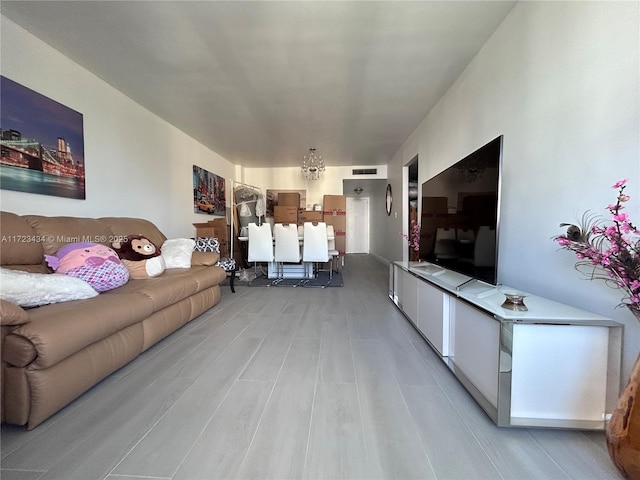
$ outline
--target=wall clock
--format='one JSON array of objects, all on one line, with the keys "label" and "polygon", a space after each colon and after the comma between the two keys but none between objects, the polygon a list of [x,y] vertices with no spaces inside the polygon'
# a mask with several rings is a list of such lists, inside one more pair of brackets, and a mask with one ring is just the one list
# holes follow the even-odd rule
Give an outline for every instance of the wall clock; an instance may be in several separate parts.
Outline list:
[{"label": "wall clock", "polygon": [[386,191],[386,212],[389,217],[391,215],[392,203],[392,189],[390,184],[387,184]]}]

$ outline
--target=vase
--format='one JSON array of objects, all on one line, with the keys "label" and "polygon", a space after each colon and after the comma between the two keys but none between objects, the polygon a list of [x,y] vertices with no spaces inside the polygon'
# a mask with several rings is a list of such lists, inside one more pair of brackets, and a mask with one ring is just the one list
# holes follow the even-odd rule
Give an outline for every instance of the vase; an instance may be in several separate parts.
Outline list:
[{"label": "vase", "polygon": [[[633,480],[640,480],[640,400],[638,396],[640,389],[640,355],[639,355],[632,370],[628,383],[620,396],[616,407],[606,427],[606,440],[610,458],[624,477]],[[632,310],[634,314],[640,322],[640,312]]]}]

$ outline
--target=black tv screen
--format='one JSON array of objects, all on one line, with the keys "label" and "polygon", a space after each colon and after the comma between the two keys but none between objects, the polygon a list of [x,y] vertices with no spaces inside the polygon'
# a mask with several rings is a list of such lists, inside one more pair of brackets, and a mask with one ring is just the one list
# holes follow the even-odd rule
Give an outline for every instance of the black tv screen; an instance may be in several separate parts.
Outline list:
[{"label": "black tv screen", "polygon": [[420,258],[448,269],[459,272],[492,285],[497,285],[497,274],[498,232],[500,197],[500,181],[503,137],[499,136],[445,170],[423,183],[422,194]]}]

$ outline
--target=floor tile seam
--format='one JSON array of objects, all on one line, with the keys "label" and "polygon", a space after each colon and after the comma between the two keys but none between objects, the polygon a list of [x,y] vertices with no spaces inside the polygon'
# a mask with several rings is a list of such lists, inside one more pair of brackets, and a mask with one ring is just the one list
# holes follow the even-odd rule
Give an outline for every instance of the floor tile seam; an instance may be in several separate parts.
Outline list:
[{"label": "floor tile seam", "polygon": [[[225,394],[216,407],[204,425],[187,450],[182,459],[169,478],[174,478],[195,446],[202,436],[230,394],[236,384],[240,379],[240,377],[257,353],[264,340],[264,338],[255,349],[253,353],[240,370],[240,371],[229,387]],[[275,382],[273,382],[269,396],[261,414],[260,421],[262,420],[262,416],[275,387]],[[232,342],[222,351],[226,351],[233,342]],[[253,441],[256,432],[255,431],[251,441]],[[250,447],[250,445],[247,449],[247,453]]]},{"label": "floor tile seam", "polygon": [[130,476],[132,475],[114,474],[108,474],[108,476],[104,478],[107,479],[111,477],[115,479],[120,478],[120,477],[129,479],[134,478],[132,479],[147,480],[171,480],[172,477],[145,476],[136,475]]},{"label": "floor tile seam", "polygon": [[[215,362],[225,353],[231,348],[231,346],[241,338],[252,338],[259,339],[259,337],[242,337],[242,334],[250,324],[241,329],[243,330],[239,333],[220,350],[218,354],[211,358],[205,356],[205,360],[210,362],[210,366]],[[182,378],[194,378],[194,383],[204,374],[204,370],[198,374],[194,377],[179,377]],[[262,339],[256,350],[256,352],[264,340]],[[204,343],[202,342],[197,345],[200,346]],[[255,351],[251,358],[255,355]],[[162,376],[158,378],[163,378]],[[206,337],[209,338],[209,336]]]},{"label": "floor tile seam", "polygon": [[[151,426],[147,428],[146,432],[138,438],[138,439],[120,458],[108,472],[105,477],[111,475],[121,475],[114,472],[137,447],[152,431],[173,409],[183,396],[192,388],[195,383],[195,380],[191,382],[190,386],[175,398],[171,406],[165,410],[163,414],[159,416]],[[196,439],[203,433],[201,431]],[[175,474],[175,470],[172,476]]]},{"label": "floor tile seam", "polygon": [[[373,459],[373,452],[370,451],[369,442],[368,443],[364,425],[364,419],[362,403],[362,393],[360,389],[360,382],[358,382],[358,369],[356,368],[355,351],[353,340],[354,340],[349,331],[349,344],[350,342],[352,360],[354,368],[354,375],[356,392],[356,396],[358,403],[358,412],[360,420],[360,426],[365,454],[366,462],[367,466],[371,466]],[[375,326],[371,323],[371,327],[375,330]],[[368,474],[372,474],[370,470]],[[363,340],[355,339],[361,341]]]},{"label": "floor tile seam", "polygon": [[320,380],[316,380],[316,384],[324,384],[343,385],[356,385],[357,383],[356,381],[352,382],[340,381],[330,380],[332,381]]},{"label": "floor tile seam", "polygon": [[[114,471],[137,446],[141,443],[143,439],[147,437],[153,429],[174,407],[183,396],[193,388],[197,379],[202,375],[198,375],[189,387],[176,398],[172,406],[165,411],[158,419],[122,457],[107,475],[114,474]],[[233,381],[224,396],[220,401],[198,434],[177,466],[170,477],[173,478],[182,465],[197,442],[219,409],[226,399],[238,378],[239,374]],[[213,362],[226,352],[239,337],[238,335],[222,349],[218,355],[213,360]],[[255,356],[261,343],[256,348],[241,370],[242,373],[246,368],[248,364]]]},{"label": "floor tile seam", "polygon": [[[27,448],[30,443],[35,441],[64,420],[67,416],[71,415],[92,399],[87,396],[88,392],[84,392],[80,397],[60,411],[56,413],[54,417],[50,417],[44,424],[39,425],[35,435],[24,443],[18,445],[13,450],[2,457],[4,461],[11,455],[23,448]],[[61,458],[66,458],[73,452],[80,448],[83,442],[92,435],[90,431],[84,430],[82,433],[82,440],[69,451],[64,454]],[[43,472],[48,472],[59,464],[61,460],[59,459]],[[122,382],[124,377],[118,377],[114,383]],[[110,381],[110,375],[102,381]],[[156,379],[147,385],[148,386],[159,379]],[[63,414],[60,418],[56,418],[59,414]],[[52,420],[56,420],[50,424],[47,423]],[[68,412],[63,411],[70,408]],[[40,469],[36,469],[33,471],[40,471]],[[21,469],[11,469],[14,470],[23,470]],[[144,436],[149,432],[147,431]]]},{"label": "floor tile seam", "polygon": [[[432,473],[434,478],[436,478],[436,473],[433,464],[419,433],[419,428],[409,408],[405,397],[401,387],[402,385],[396,369],[391,367],[395,381],[396,382],[389,382],[389,385],[395,385],[401,396],[403,403],[405,414],[407,414],[411,420],[413,431],[416,438],[419,441],[421,449]],[[380,341],[385,357],[388,362],[390,358],[389,347],[386,342],[382,341],[385,338],[380,336],[380,333],[373,322],[372,325],[374,328],[382,340]],[[400,333],[406,338],[404,332]],[[407,337],[407,341],[411,344],[411,343]],[[412,344],[411,348],[414,348]]]},{"label": "floor tile seam", "polygon": [[[441,390],[459,419],[464,425],[471,437],[487,457],[490,463],[495,469],[503,480],[505,479],[500,469],[481,440],[478,436],[473,425],[467,420],[451,397],[445,386],[440,385]],[[484,410],[481,414],[485,414]],[[439,384],[437,377],[436,380]]]},{"label": "floor tile seam", "polygon": [[[257,423],[242,460],[237,471],[241,472],[246,462],[258,432],[263,422],[264,414],[267,409],[267,407],[270,403],[274,392],[279,380],[280,376],[288,355],[291,350],[292,342],[290,338],[289,341],[287,351],[280,365],[280,367],[264,405],[260,414],[260,417]],[[241,372],[244,372],[248,364],[254,357],[260,348],[258,347],[245,367]],[[314,388],[314,401],[315,399],[315,386]],[[242,374],[241,373],[236,380],[237,381]],[[175,476],[175,472],[172,477]]]},{"label": "floor tile seam", "polygon": [[434,479],[438,478],[433,464],[426,447],[424,443],[420,434],[420,430],[418,425],[408,405],[407,400],[404,394],[403,390],[399,384],[398,386],[405,410],[411,420],[411,422],[415,436],[416,436],[428,465],[431,470]]},{"label": "floor tile seam", "polygon": [[529,430],[526,430],[526,436],[530,438],[547,457],[566,477],[569,480],[582,480],[577,478],[573,477],[560,465],[538,441],[535,437]]},{"label": "floor tile seam", "polygon": [[[461,413],[456,406],[444,385],[439,380],[439,375],[432,375],[435,381],[440,390],[448,401],[458,417],[458,418],[464,425],[470,435],[486,456],[491,464],[495,469],[502,480],[504,478],[498,467],[495,463],[482,443],[477,436],[474,430]],[[410,343],[411,347],[428,370],[432,370],[430,365],[426,361],[419,352],[413,342],[403,333]],[[427,340],[421,339],[426,343],[428,348],[432,349],[431,345],[430,345],[425,341]],[[411,387],[412,385],[404,385]],[[443,360],[439,359],[437,360],[441,361]],[[452,375],[452,372],[448,372]],[[422,439],[420,439],[420,440],[422,444]]]},{"label": "floor tile seam", "polygon": [[309,459],[309,450],[315,411],[316,402],[317,394],[318,382],[320,367],[320,363],[321,347],[320,345],[319,350],[318,361],[316,367],[316,381],[314,382],[314,386],[312,400],[311,411],[309,416],[309,420],[307,432],[307,437],[305,451],[305,455],[303,464],[302,469],[302,473],[303,477],[307,478],[306,472],[308,459]]},{"label": "floor tile seam", "polygon": [[[420,353],[417,348],[413,341],[412,341],[403,333],[409,342],[411,347],[428,371],[433,371],[432,367],[427,362]],[[438,372],[432,376],[436,382],[445,393],[446,395],[446,391],[445,387],[439,380],[440,373]],[[425,343],[429,349],[434,350],[432,346],[423,338],[421,336],[421,341]],[[438,361],[442,362],[446,368],[446,364],[442,358],[438,358]],[[439,356],[440,354],[434,351],[435,354]],[[450,374],[453,375],[453,373],[449,371]],[[415,328],[412,324],[410,325]],[[450,400],[448,396],[446,397]]]},{"label": "floor tile seam", "polygon": [[[4,467],[0,468],[0,473],[3,472],[31,472],[44,474],[45,473],[49,471],[47,470],[36,469],[22,468],[7,468]],[[1,479],[1,474],[0,477]]]},{"label": "floor tile seam", "polygon": [[[209,338],[208,336],[202,336],[201,341],[197,343],[187,351],[182,353],[181,357],[173,365],[178,365],[180,361],[181,361],[189,356]],[[128,372],[120,377],[114,375],[114,378],[120,378],[122,379],[135,372],[141,367],[145,365],[150,361],[158,354],[164,351],[164,348],[156,354],[149,358],[144,361],[141,365],[137,366],[132,370]],[[163,372],[159,374],[157,379],[153,381],[164,378],[172,379],[175,378],[191,379],[195,381],[197,377],[179,375],[167,377],[165,375],[167,371],[163,371]]]}]

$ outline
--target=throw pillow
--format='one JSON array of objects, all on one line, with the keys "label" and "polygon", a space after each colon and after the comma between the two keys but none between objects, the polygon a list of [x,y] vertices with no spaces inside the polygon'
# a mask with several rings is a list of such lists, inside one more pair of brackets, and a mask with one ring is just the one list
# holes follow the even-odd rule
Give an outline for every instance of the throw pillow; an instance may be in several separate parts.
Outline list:
[{"label": "throw pillow", "polygon": [[167,269],[174,268],[189,268],[191,265],[191,258],[196,243],[193,239],[183,238],[176,239],[169,239],[165,241],[161,247],[161,256],[164,258]]},{"label": "throw pillow", "polygon": [[80,242],[63,245],[54,255],[45,255],[46,262],[54,271],[84,280],[92,286],[96,291],[100,292],[116,288],[126,283],[129,279],[129,271],[120,261],[115,251],[105,245],[87,242]]},{"label": "throw pillow", "polygon": [[203,252],[213,252],[220,253],[220,246],[218,238],[212,237],[197,237],[195,240],[195,250]]},{"label": "throw pillow", "polygon": [[98,292],[84,280],[63,274],[44,274],[32,273],[15,270],[0,268],[0,283],[2,287],[0,294],[0,298],[23,307],[34,307],[54,303],[91,298],[97,296]]}]

